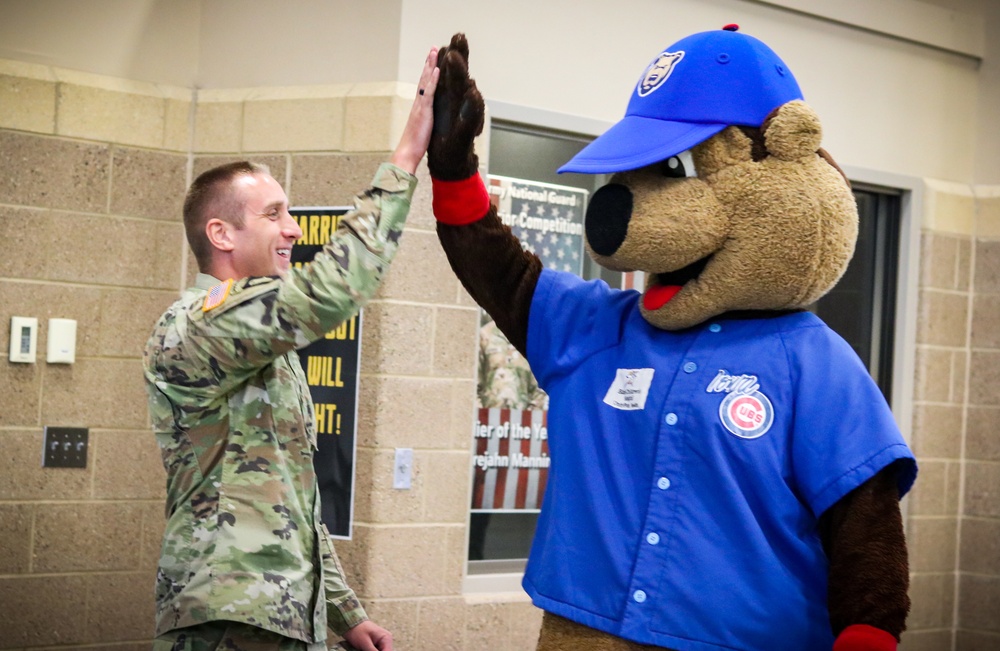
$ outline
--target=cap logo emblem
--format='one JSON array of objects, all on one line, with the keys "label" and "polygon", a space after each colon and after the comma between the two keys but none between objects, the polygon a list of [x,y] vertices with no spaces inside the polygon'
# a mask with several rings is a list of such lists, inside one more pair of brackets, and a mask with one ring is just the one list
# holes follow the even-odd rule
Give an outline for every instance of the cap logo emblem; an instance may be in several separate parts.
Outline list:
[{"label": "cap logo emblem", "polygon": [[684,51],[670,52],[665,51],[658,56],[647,68],[644,72],[637,87],[637,92],[640,97],[645,97],[657,89],[669,78],[677,64],[684,56]]}]

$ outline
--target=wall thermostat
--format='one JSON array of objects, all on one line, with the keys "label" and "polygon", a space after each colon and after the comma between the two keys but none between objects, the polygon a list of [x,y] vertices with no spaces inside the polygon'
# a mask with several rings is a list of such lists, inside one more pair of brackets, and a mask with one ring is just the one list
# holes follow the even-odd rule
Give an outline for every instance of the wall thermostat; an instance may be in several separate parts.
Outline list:
[{"label": "wall thermostat", "polygon": [[9,362],[22,363],[36,363],[36,353],[38,326],[37,318],[13,316],[11,320],[11,327],[9,357]]}]

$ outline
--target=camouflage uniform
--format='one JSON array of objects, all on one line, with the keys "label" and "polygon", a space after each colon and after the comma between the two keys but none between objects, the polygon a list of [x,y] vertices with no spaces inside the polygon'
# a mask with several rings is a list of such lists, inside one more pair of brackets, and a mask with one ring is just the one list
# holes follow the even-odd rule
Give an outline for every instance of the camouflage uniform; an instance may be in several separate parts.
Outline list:
[{"label": "camouflage uniform", "polygon": [[397,248],[417,179],[388,163],[379,168],[371,188],[355,200],[355,207],[311,264],[280,277],[255,277],[222,283],[205,274],[167,310],[156,325],[144,352],[144,370],[153,426],[167,472],[166,526],[156,584],[156,634],[220,619],[244,623],[309,643],[325,641],[327,624],[338,635],[367,618],[353,591],[347,586],[325,527],[321,525],[318,487],[312,461],[317,445],[312,401],[296,351],[352,316],[375,292]]},{"label": "camouflage uniform", "polygon": [[479,355],[477,393],[479,408],[525,409],[548,409],[548,396],[538,385],[525,358],[507,339],[491,318],[479,331]]}]

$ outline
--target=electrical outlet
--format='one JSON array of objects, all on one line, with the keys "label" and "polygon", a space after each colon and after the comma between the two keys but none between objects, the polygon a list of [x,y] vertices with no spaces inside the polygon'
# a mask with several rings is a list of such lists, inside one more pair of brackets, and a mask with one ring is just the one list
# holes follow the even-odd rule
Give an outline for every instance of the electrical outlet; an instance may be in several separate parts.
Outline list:
[{"label": "electrical outlet", "polygon": [[393,489],[409,490],[411,486],[413,459],[413,449],[409,448],[395,448],[395,459],[393,485]]},{"label": "electrical outlet", "polygon": [[89,430],[85,428],[63,427],[54,427],[46,426],[44,430],[44,445],[42,467],[49,467],[85,468],[87,464],[88,434]]}]

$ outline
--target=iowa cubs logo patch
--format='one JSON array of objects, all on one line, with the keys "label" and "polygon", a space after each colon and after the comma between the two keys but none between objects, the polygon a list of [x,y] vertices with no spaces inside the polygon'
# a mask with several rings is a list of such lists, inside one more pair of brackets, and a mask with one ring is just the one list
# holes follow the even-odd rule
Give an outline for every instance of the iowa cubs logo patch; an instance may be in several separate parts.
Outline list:
[{"label": "iowa cubs logo patch", "polygon": [[684,57],[684,51],[676,52],[663,52],[652,62],[649,65],[643,74],[638,85],[637,90],[639,97],[645,97],[661,86],[670,76],[678,62]]},{"label": "iowa cubs logo patch", "polygon": [[770,401],[760,390],[760,385],[757,377],[753,375],[732,376],[722,369],[705,390],[709,393],[728,393],[719,406],[719,417],[724,427],[735,436],[745,439],[756,439],[766,434],[773,424],[774,410]]}]

